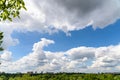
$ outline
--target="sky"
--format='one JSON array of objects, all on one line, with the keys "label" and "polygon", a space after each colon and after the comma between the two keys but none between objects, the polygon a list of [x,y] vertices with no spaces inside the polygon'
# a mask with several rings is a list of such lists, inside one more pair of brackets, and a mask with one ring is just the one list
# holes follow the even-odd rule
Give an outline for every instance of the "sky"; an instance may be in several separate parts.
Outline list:
[{"label": "sky", "polygon": [[120,36],[119,38],[120,30],[120,0],[65,0],[24,0],[26,5],[27,11],[23,10],[21,10],[20,19],[17,18],[13,19],[13,22],[5,21],[7,22],[0,22],[0,31],[4,32],[4,36],[2,46],[5,50],[1,52],[0,51],[1,56],[0,60],[2,64],[0,66],[0,71],[9,72],[7,73],[20,72],[35,71],[42,72],[40,71],[47,72],[93,72],[91,73],[98,72],[119,72],[120,70]]}]

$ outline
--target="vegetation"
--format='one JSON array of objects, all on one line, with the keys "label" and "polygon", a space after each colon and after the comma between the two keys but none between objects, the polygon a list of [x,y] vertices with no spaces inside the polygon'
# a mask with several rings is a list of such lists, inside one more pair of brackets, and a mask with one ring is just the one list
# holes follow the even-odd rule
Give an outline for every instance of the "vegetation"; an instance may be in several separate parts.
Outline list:
[{"label": "vegetation", "polygon": [[[16,17],[21,17],[19,16],[20,12],[20,11],[22,8],[26,10],[25,4],[23,0],[0,0],[0,21],[4,21],[7,20],[12,21],[12,19]],[[3,32],[0,32],[0,51],[4,50],[3,49],[1,46],[1,45],[3,41],[2,42],[3,36]]]},{"label": "vegetation", "polygon": [[2,42],[3,36],[3,32],[0,32],[0,51],[4,50],[3,49],[1,46],[1,45],[3,41]]},{"label": "vegetation", "polygon": [[113,74],[109,73],[95,74],[90,74],[76,73],[54,73],[56,74],[52,73],[38,74],[20,74],[22,73],[14,74],[8,74],[2,73],[4,74],[0,74],[0,80],[120,80],[120,74]]},{"label": "vegetation", "polygon": [[3,21],[8,20],[12,21],[12,18],[19,17],[20,11],[22,8],[26,10],[24,1],[22,0],[0,0],[0,21]]}]

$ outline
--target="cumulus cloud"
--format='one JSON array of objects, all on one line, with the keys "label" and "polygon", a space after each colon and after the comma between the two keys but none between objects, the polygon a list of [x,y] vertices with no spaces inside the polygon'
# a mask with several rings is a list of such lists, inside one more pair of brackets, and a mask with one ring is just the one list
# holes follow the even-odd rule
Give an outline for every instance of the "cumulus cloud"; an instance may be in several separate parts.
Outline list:
[{"label": "cumulus cloud", "polygon": [[[53,28],[64,31],[65,32],[76,30],[82,29],[88,26],[89,25],[93,25],[94,28],[98,28],[97,27],[101,28],[105,27],[110,24],[114,23],[116,20],[120,18],[120,4],[119,6],[120,0],[88,0],[69,0],[42,0],[36,1],[38,0],[31,1],[27,0],[25,4],[30,3],[26,6],[28,7],[28,12],[30,17],[34,19],[31,20],[39,21],[39,23],[43,23],[43,26],[47,26],[46,28],[50,28],[49,26],[52,25],[53,27]],[[33,8],[35,8],[33,12],[31,9]]]},{"label": "cumulus cloud", "polygon": [[86,58],[90,58],[90,59],[94,58],[95,54],[94,53],[94,48],[90,47],[92,48],[81,47],[77,47],[79,48],[73,48],[66,53],[73,59],[82,59],[86,57]]},{"label": "cumulus cloud", "polygon": [[1,58],[2,61],[11,61],[12,57],[12,52],[8,51],[4,51],[0,58]]},{"label": "cumulus cloud", "polygon": [[32,52],[16,61],[12,61],[12,53],[9,51],[5,51],[2,55],[1,53],[2,63],[0,66],[1,67],[0,69],[1,71],[12,72],[20,72],[35,71],[42,72],[40,71],[48,72],[52,71],[55,72],[96,72],[113,71],[113,72],[118,70],[120,65],[119,66],[120,58],[119,60],[120,54],[120,50],[119,52],[120,46],[120,44],[112,46],[102,47],[94,48],[96,47],[88,47],[82,46],[70,49],[66,51],[62,52],[56,52],[46,51],[45,52],[44,47],[50,45],[48,44],[52,44],[56,43],[52,40],[46,39],[47,38],[42,38],[39,42],[35,43],[34,43],[33,47]]},{"label": "cumulus cloud", "polygon": [[[3,45],[5,48],[15,45],[19,43],[19,40],[17,39],[13,39],[11,36],[11,34],[15,31],[19,32],[36,31],[43,33],[48,33],[50,34],[58,32],[60,30],[66,32],[64,33],[68,33],[70,31],[78,30],[83,29],[92,24],[93,28],[103,28],[110,24],[114,23],[116,20],[120,18],[120,0],[81,0],[42,0],[25,0],[27,11],[21,11],[21,19],[14,19],[13,22],[1,22],[0,25],[0,31],[3,31],[4,33],[4,40]],[[69,35],[71,34],[66,34]]]},{"label": "cumulus cloud", "polygon": [[[31,68],[31,71],[33,67],[34,69],[34,67],[40,65],[38,66],[42,65],[40,66],[44,65],[44,64],[46,61],[46,56],[44,50],[43,52],[43,47],[48,46],[46,45],[54,43],[54,41],[43,38],[42,38],[40,42],[34,44],[33,47],[33,52],[28,54],[28,55],[23,57],[23,58],[20,59],[15,62],[9,62],[9,64],[8,68],[4,67],[5,64],[6,66],[6,62],[4,62],[7,58],[7,60],[11,58],[9,58],[11,54],[12,53],[5,51],[1,56],[1,58],[5,60],[2,61],[1,67],[3,68],[7,68],[5,70],[9,69],[7,70],[10,71],[15,71],[15,72],[22,69],[23,71],[26,70],[30,70]],[[13,70],[10,69],[13,68]]]},{"label": "cumulus cloud", "polygon": [[116,67],[120,61],[119,56],[120,58],[120,50],[119,52],[120,45],[115,45],[117,46],[102,47],[98,48],[96,51],[96,59],[97,60],[93,61],[92,67]]},{"label": "cumulus cloud", "polygon": [[11,46],[14,46],[19,43],[19,40],[14,38],[11,37],[13,36],[11,36],[15,28],[15,26],[12,26],[8,24],[10,23],[2,22],[4,23],[0,23],[0,33],[1,31],[5,33],[2,34],[4,35],[3,40],[3,44],[2,45],[4,49],[6,49]]}]

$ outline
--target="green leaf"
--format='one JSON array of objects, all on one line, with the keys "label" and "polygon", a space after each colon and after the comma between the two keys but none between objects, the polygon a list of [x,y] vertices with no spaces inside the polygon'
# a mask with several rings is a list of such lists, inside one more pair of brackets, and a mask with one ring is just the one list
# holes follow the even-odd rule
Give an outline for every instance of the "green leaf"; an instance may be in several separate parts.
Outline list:
[{"label": "green leaf", "polygon": [[23,0],[0,0],[0,20],[5,20],[3,21],[7,20],[12,21],[12,19],[16,17],[21,17],[19,16],[20,14],[20,10],[22,9],[27,10],[25,6],[25,4]]},{"label": "green leaf", "polygon": [[12,21],[12,18],[8,17],[8,20],[11,21]]}]

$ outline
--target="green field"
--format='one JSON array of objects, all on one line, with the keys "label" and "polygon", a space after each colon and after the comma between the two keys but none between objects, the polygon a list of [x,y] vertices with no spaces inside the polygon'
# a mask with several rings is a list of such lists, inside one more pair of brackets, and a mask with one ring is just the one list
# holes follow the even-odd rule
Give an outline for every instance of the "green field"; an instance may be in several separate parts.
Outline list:
[{"label": "green field", "polygon": [[120,74],[110,73],[104,73],[98,74],[86,73],[88,74],[82,73],[51,73],[37,74],[29,74],[31,73],[27,74],[29,73],[25,74],[19,73],[15,74],[11,74],[3,73],[1,74],[0,75],[0,80],[120,80]]}]

